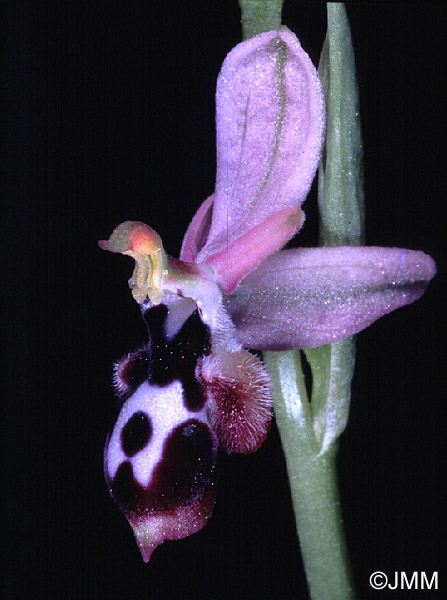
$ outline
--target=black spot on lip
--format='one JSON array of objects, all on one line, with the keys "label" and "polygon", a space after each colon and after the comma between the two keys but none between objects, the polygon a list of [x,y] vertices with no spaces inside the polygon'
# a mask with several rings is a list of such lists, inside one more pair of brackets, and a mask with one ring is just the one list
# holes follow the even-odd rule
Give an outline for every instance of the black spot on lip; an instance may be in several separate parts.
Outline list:
[{"label": "black spot on lip", "polygon": [[126,513],[134,517],[138,517],[149,512],[165,512],[183,506],[188,506],[206,494],[215,481],[215,472],[217,453],[217,438],[208,425],[192,418],[174,429],[164,443],[162,458],[155,468],[149,485],[146,489],[135,480],[131,463],[126,461],[120,465],[110,487],[111,494],[118,506]]},{"label": "black spot on lip", "polygon": [[146,447],[149,442],[152,435],[152,424],[150,418],[143,412],[140,411],[133,414],[121,431],[121,443],[124,453],[130,458]]},{"label": "black spot on lip", "polygon": [[184,394],[184,403],[189,411],[200,411],[205,403],[205,397],[201,386],[194,375],[198,359],[209,354],[211,350],[211,340],[209,327],[204,324],[197,309],[187,319],[174,339],[167,341],[163,332],[163,326],[168,313],[168,306],[160,304],[147,310],[143,315],[149,331],[149,382],[154,385],[165,386],[176,380],[181,382]]}]

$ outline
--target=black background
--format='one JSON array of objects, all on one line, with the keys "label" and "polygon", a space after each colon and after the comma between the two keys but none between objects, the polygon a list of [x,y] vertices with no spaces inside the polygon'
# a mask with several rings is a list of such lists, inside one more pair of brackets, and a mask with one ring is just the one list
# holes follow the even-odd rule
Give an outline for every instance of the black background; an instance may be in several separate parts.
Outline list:
[{"label": "black background", "polygon": [[[276,428],[256,455],[223,457],[217,502],[211,522],[199,533],[182,541],[166,543],[156,551],[148,566],[142,562],[127,522],[109,498],[102,474],[102,449],[116,405],[110,384],[113,361],[145,340],[146,331],[125,283],[133,268],[130,260],[99,251],[97,245],[121,220],[145,220],[162,235],[167,253],[178,255],[184,230],[201,201],[213,191],[215,167],[214,88],[220,65],[227,52],[241,39],[237,1],[81,2],[54,3],[16,2],[8,15],[6,75],[8,207],[4,227],[4,288],[13,298],[3,318],[7,334],[4,438],[7,458],[5,524],[12,527],[5,555],[13,560],[6,581],[6,598],[138,598],[289,599],[307,596],[282,455]],[[360,85],[366,164],[367,240],[369,244],[423,249],[438,261],[440,272],[421,301],[382,319],[358,336],[358,353],[350,421],[341,442],[339,461],[341,495],[351,556],[360,598],[375,598],[367,579],[376,569],[388,573],[439,570],[441,415],[441,290],[444,267],[440,249],[444,178],[445,98],[441,96],[445,69],[445,8],[437,4],[348,4]],[[316,63],[327,27],[324,4],[287,1],[283,21],[294,30]],[[297,242],[308,246],[317,244],[315,193],[304,204],[308,220]]]}]

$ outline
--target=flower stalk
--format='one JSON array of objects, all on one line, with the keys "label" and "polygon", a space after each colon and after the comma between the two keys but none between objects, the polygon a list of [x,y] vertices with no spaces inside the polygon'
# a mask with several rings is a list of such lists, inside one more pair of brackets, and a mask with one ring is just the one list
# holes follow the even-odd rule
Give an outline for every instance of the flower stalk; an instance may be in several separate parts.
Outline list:
[{"label": "flower stalk", "polygon": [[320,453],[320,443],[313,428],[312,403],[308,402],[299,352],[264,352],[265,364],[272,380],[274,395],[274,410],[285,457],[301,550],[310,594],[313,599],[341,600],[353,597],[352,587],[342,524],[335,462],[336,456],[337,444],[333,443],[326,452]]},{"label": "flower stalk", "polygon": [[[345,428],[349,414],[350,388],[355,358],[355,339],[351,337],[331,344],[303,351],[312,371],[312,392],[310,400],[307,395],[299,351],[281,352],[264,352],[264,359],[272,379],[275,414],[286,461],[297,528],[310,594],[314,600],[351,599],[354,595],[340,506],[336,467],[337,439]],[[346,12],[343,4],[328,3],[328,30],[321,57],[319,70],[326,98],[327,126],[326,140],[320,165],[318,197],[320,217],[320,244],[324,246],[361,245],[364,235],[363,155],[354,56]]]},{"label": "flower stalk", "polygon": [[275,29],[281,26],[281,16],[284,0],[238,0],[241,11],[242,35],[243,40],[247,39],[257,34]]}]

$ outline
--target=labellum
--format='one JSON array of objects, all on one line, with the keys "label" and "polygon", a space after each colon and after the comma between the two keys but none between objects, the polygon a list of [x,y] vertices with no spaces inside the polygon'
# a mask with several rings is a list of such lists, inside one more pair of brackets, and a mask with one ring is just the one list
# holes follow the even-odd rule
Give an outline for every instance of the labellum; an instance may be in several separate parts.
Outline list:
[{"label": "labellum", "polygon": [[[105,448],[105,476],[111,495],[130,523],[144,560],[148,561],[154,549],[166,539],[179,539],[193,534],[204,526],[212,513],[216,492],[216,463],[219,445],[228,452],[250,453],[255,451],[266,438],[270,425],[272,411],[268,377],[260,360],[243,348],[237,340],[235,328],[224,311],[217,284],[210,280],[202,280],[192,267],[167,257],[155,232],[141,223],[127,222],[116,228],[109,241],[100,242],[101,248],[134,256],[137,267],[130,282],[135,297],[139,302],[149,335],[148,345],[123,357],[115,367],[114,379],[116,394],[125,401]],[[170,275],[169,263],[174,274]]]}]

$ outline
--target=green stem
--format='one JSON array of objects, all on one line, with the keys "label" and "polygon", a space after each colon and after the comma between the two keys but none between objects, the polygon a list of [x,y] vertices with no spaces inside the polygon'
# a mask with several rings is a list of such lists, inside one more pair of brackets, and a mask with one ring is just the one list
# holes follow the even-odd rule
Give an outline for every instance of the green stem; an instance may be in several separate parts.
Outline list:
[{"label": "green stem", "polygon": [[[311,600],[350,600],[354,598],[340,508],[336,470],[337,439],[345,427],[349,411],[350,387],[354,364],[354,341],[347,338],[332,345],[305,351],[313,376],[312,403],[308,400],[299,352],[264,352],[264,359],[271,377],[276,419],[285,456],[297,528]],[[327,138],[320,167],[319,204],[321,223],[320,237],[322,245],[360,244],[363,237],[363,173],[362,148],[354,58],[348,20],[343,4],[328,3],[328,32],[320,64],[320,72],[327,101]],[[242,13],[243,39],[280,27],[283,0],[238,0]]]},{"label": "green stem", "polygon": [[281,18],[282,8],[284,0],[238,0],[241,11],[242,34],[243,40],[247,39],[251,37],[270,30],[279,28],[281,25]]},{"label": "green stem", "polygon": [[365,225],[363,150],[360,116],[359,97],[354,54],[349,23],[344,4],[329,2],[327,8],[328,28],[320,59],[319,72],[325,94],[327,118],[325,147],[319,169],[318,196],[320,219],[320,243],[324,246],[360,245],[364,244]]},{"label": "green stem", "polygon": [[336,470],[336,444],[332,445],[329,451],[323,454],[319,452],[320,445],[311,424],[312,417],[308,400],[303,386],[304,380],[298,353],[286,352],[264,352],[264,359],[272,379],[274,394],[275,415],[280,433],[285,456],[298,534],[311,598],[315,600],[352,600],[354,596],[352,587],[340,508]]}]

